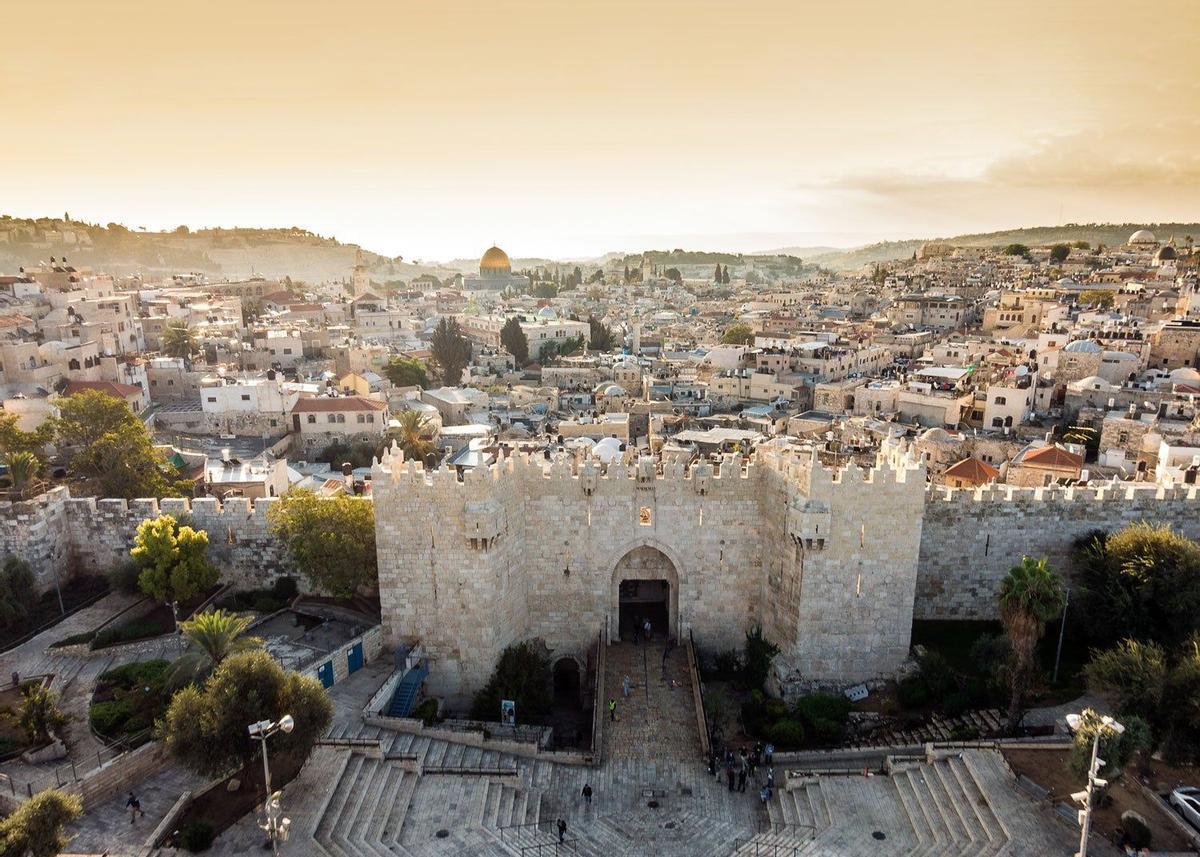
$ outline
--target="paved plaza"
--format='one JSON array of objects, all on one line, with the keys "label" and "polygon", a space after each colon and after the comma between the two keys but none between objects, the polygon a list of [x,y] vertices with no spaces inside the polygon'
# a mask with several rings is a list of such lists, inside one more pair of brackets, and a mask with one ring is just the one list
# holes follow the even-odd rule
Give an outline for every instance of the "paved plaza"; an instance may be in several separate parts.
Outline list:
[{"label": "paved plaza", "polygon": [[[912,762],[891,776],[833,775],[788,779],[784,765],[776,766],[776,792],[764,806],[753,783],[741,794],[708,774],[703,761],[686,650],[675,648],[665,659],[663,640],[611,645],[606,653],[605,696],[617,699],[617,719],[603,718],[603,763],[597,768],[566,765],[384,730],[362,722],[362,706],[393,668],[386,659],[377,660],[330,690],[337,710],[329,737],[359,739],[356,746],[325,744],[316,748],[299,777],[285,790],[285,812],[292,820],[292,837],[281,853],[306,857],[532,857],[571,853],[591,857],[747,857],[850,857],[884,855],[1034,857],[1073,853],[1074,831],[1021,791],[998,753],[978,749],[931,764]],[[132,826],[123,810],[123,794],[95,808],[71,828],[71,852],[126,857],[144,854],[147,837],[183,792],[202,788],[204,781],[174,766],[134,784],[147,815]],[[0,669],[55,673],[67,705],[82,715],[94,678],[110,665],[105,660],[47,654],[48,643],[126,606],[120,597],[111,597],[4,657]],[[218,838],[211,853],[221,855],[262,854],[263,835],[249,816]],[[96,752],[85,725],[71,729],[72,759]],[[567,822],[564,846],[557,846],[557,820]],[[44,776],[48,770],[9,768],[15,773]],[[581,795],[585,783],[594,791],[590,806]],[[1093,854],[1112,854],[1106,843],[1096,843]]]}]

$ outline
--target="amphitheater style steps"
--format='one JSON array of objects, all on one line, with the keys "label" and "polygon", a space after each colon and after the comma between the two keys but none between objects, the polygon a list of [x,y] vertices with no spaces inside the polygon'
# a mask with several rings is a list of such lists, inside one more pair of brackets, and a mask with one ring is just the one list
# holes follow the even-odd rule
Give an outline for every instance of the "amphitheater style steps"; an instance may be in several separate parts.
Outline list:
[{"label": "amphitheater style steps", "polygon": [[482,802],[480,823],[483,829],[490,834],[511,853],[521,855],[523,847],[550,844],[558,839],[551,820],[543,821],[541,817],[543,794],[540,789],[527,788],[518,777],[488,778],[485,794]]},{"label": "amphitheater style steps", "polygon": [[312,832],[313,842],[326,857],[394,857],[408,853],[399,844],[409,806],[419,778],[415,773],[406,771],[398,764],[357,754],[348,754],[348,760],[337,779],[332,791],[333,796],[324,807]]}]

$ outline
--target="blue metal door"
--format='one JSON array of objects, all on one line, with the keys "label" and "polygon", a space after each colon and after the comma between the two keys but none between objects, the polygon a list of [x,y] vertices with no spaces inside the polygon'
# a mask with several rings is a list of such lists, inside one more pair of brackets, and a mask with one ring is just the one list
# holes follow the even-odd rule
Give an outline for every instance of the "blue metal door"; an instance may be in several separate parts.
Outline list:
[{"label": "blue metal door", "polygon": [[363,667],[363,648],[361,642],[353,645],[347,654],[347,661],[348,673],[353,673]]},{"label": "blue metal door", "polygon": [[334,673],[332,661],[328,661],[318,666],[318,677],[324,688],[328,689],[334,685]]}]

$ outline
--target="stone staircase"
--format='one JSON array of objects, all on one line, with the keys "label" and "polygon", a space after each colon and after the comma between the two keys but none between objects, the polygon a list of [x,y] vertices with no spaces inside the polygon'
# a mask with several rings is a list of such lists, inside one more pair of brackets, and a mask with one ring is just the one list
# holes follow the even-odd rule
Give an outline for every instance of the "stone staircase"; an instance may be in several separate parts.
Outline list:
[{"label": "stone staircase", "polygon": [[314,842],[327,857],[391,857],[408,854],[399,844],[418,776],[389,761],[351,753],[318,820],[312,836]]},{"label": "stone staircase", "polygon": [[833,825],[833,817],[819,776],[793,783],[791,789],[777,789],[767,806],[771,830],[759,833],[736,847],[733,857],[790,857],[808,853],[821,835]]}]

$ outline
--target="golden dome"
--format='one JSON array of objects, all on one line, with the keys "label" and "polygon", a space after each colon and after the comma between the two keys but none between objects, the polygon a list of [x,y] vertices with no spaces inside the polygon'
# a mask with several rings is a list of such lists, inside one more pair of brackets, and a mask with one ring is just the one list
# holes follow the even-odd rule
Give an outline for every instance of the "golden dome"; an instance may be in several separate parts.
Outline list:
[{"label": "golden dome", "polygon": [[509,258],[505,252],[496,246],[491,246],[483,255],[480,261],[480,273],[482,277],[490,274],[511,274],[511,264]]}]

